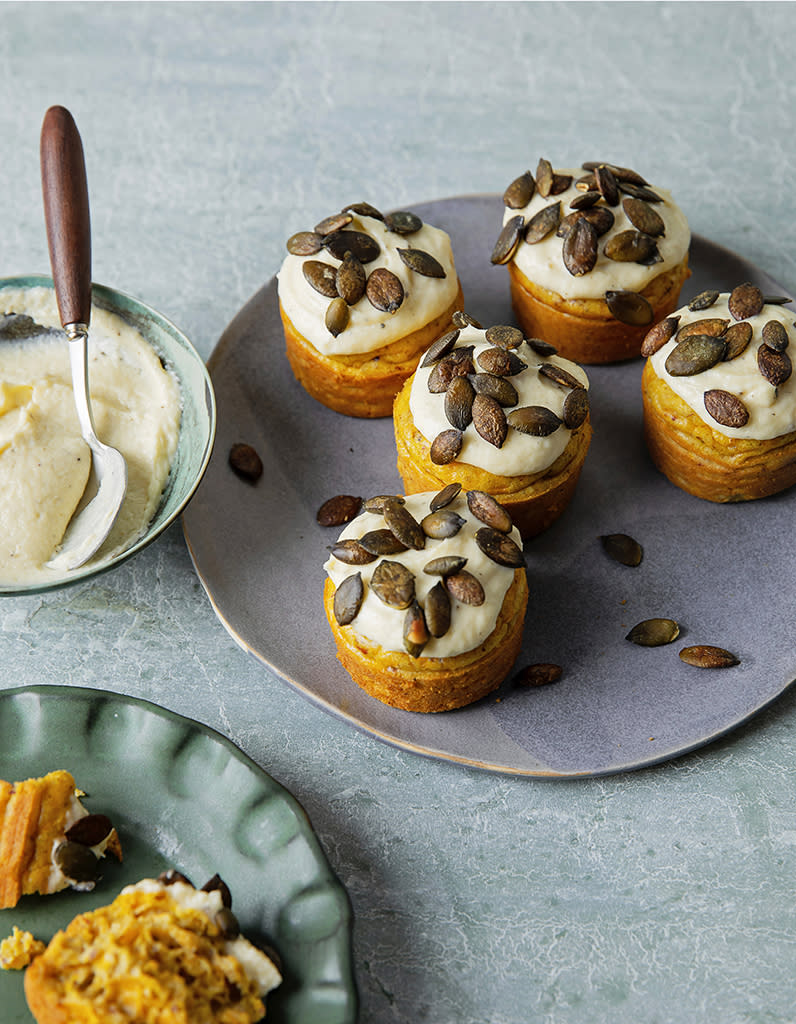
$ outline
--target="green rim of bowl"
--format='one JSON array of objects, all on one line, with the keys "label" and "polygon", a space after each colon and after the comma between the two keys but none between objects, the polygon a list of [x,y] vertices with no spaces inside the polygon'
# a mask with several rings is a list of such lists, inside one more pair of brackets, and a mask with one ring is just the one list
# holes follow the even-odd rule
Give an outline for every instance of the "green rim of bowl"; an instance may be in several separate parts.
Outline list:
[{"label": "green rim of bowl", "polygon": [[[88,565],[56,579],[28,584],[0,584],[0,595],[21,595],[47,591],[73,584],[115,568],[151,543],[179,517],[201,482],[212,453],[216,430],[216,404],[212,383],[204,362],[189,340],[172,322],[144,303],[117,290],[98,284],[92,284],[92,299],[97,306],[117,314],[138,330],[155,350],[168,370],[178,378],[183,406],[177,450],[158,508],[145,533],[129,547],[112,558],[97,565]],[[14,288],[54,287],[52,278],[44,275],[27,275],[0,279],[0,292]]]}]

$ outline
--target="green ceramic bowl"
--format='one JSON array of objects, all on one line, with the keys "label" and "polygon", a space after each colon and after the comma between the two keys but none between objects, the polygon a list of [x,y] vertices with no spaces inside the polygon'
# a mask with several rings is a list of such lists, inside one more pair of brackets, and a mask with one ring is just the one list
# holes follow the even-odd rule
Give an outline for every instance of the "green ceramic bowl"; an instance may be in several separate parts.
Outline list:
[{"label": "green ceramic bowl", "polygon": [[[16,595],[52,589],[83,580],[116,567],[156,539],[181,513],[199,485],[212,453],[216,426],[216,409],[212,383],[203,361],[188,339],[165,317],[136,299],[101,285],[93,284],[92,292],[94,304],[117,314],[137,329],[152,346],[179,382],[183,404],[179,438],[174,462],[158,508],[145,533],[127,549],[109,560],[79,568],[57,579],[33,584],[0,584],[0,595]],[[45,276],[30,275],[0,279],[0,291],[13,288],[53,287],[52,279]]]}]

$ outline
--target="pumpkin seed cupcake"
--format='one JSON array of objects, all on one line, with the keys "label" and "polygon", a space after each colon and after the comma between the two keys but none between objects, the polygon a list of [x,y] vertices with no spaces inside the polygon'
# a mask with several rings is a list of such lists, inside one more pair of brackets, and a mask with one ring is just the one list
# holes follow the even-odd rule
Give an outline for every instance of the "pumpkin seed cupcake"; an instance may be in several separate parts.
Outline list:
[{"label": "pumpkin seed cupcake", "polygon": [[484,329],[465,313],[454,315],[455,328],[433,343],[395,400],[394,421],[398,470],[407,493],[436,489],[458,479],[465,488],[487,491],[505,506],[523,538],[530,538],[548,528],[563,512],[573,495],[591,440],[587,375],[577,364],[560,357],[552,346],[538,339],[526,340],[518,328],[502,324]]},{"label": "pumpkin seed cupcake", "polygon": [[57,770],[42,777],[11,783],[0,779],[0,908],[15,907],[22,895],[54,893],[70,887],[80,890],[92,890],[100,874],[100,859],[109,850],[118,860],[122,860],[122,850],[116,831],[106,815],[89,813],[80,801],[81,794],[71,774],[64,770]]},{"label": "pumpkin seed cupcake", "polygon": [[642,176],[630,169],[599,162],[584,163],[581,170],[554,170],[549,161],[541,159],[533,176],[528,170],[509,185],[505,193],[503,227],[492,255],[492,263],[508,265],[512,302],[518,322],[528,336],[540,336],[555,346],[562,355],[584,364],[607,363],[639,356],[642,339],[651,325],[677,308],[681,286],[689,276],[688,261],[690,234],[686,218],[667,190],[651,186]]},{"label": "pumpkin seed cupcake", "polygon": [[77,916],[64,931],[59,931],[26,971],[24,986],[27,1002],[38,1024],[128,1024],[131,1020],[139,1024],[253,1024],[265,1016],[264,996],[281,982],[281,976],[269,957],[242,936],[230,906],[229,891],[217,875],[201,890],[196,889],[181,875],[169,873],[157,879],[147,879],[125,888],[111,904]]},{"label": "pumpkin seed cupcake", "polygon": [[278,296],[288,358],[295,377],[313,397],[333,410],[356,417],[380,417],[390,415],[394,396],[415,367],[420,354],[450,321],[452,313],[464,305],[448,235],[406,210],[384,215],[368,203],[359,203],[323,220],[311,231],[300,231],[287,241],[288,254],[278,274]]},{"label": "pumpkin seed cupcake", "polygon": [[520,537],[504,507],[480,490],[463,493],[457,482],[436,493],[378,497],[365,502],[364,511],[344,528],[325,566],[324,608],[337,646],[337,657],[357,685],[386,704],[409,711],[438,712],[465,706],[496,689],[507,675],[520,651],[528,590]]},{"label": "pumpkin seed cupcake", "polygon": [[669,480],[692,495],[715,502],[731,502],[758,499],[780,492],[796,483],[796,387],[788,348],[796,336],[793,311],[783,308],[788,298],[766,297],[757,286],[746,282],[727,294],[707,290],[649,331],[641,353],[648,357],[642,376],[645,439],[653,462]]}]

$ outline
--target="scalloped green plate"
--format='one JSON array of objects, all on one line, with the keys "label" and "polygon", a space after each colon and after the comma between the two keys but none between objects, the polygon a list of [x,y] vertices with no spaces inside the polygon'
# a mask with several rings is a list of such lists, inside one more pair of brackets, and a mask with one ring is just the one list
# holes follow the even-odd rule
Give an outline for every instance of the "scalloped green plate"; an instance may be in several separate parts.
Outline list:
[{"label": "scalloped green plate", "polygon": [[[108,857],[103,877],[92,894],[65,892],[46,897],[24,896],[16,908],[0,911],[0,939],[18,925],[46,941],[78,913],[111,901],[123,886],[173,865],[200,886],[217,871],[230,887],[235,912],[246,935],[276,947],[282,960],[283,984],[267,997],[267,1024],[353,1024],[357,1015],[357,996],[351,961],[351,909],[347,894],[330,867],[305,812],[291,794],[224,737],[209,728],[147,702],[109,692],[63,686],[34,686],[0,692],[0,777],[11,781],[66,767],[88,795],[84,803],[91,811],[109,814],[118,828],[124,849],[123,865]],[[32,1024],[24,997],[22,971],[0,971],[0,1002],[3,1024]]]}]

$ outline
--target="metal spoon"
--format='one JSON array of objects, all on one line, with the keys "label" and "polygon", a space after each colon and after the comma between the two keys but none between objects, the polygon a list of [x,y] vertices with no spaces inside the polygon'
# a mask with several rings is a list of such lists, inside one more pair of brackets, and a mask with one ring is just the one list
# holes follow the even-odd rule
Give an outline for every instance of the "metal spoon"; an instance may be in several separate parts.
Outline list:
[{"label": "metal spoon", "polygon": [[91,307],[91,235],[87,183],[82,143],[72,115],[62,106],[53,106],[46,112],[42,127],[40,147],[43,199],[51,266],[61,322],[69,340],[69,353],[75,403],[82,434],[92,453],[92,464],[97,484],[97,494],[70,522],[59,547],[47,566],[59,570],[71,570],[81,565],[95,553],[107,536],[118,514],[127,486],[126,461],[119,451],[104,444],[96,436],[89,395],[87,347]]}]

